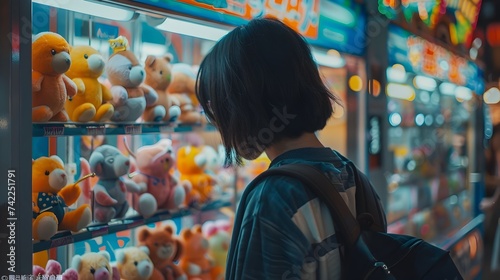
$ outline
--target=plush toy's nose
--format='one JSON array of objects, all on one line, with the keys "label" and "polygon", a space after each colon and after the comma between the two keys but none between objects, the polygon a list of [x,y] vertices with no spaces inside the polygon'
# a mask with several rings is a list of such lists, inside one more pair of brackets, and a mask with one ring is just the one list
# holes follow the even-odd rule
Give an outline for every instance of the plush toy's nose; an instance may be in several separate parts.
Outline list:
[{"label": "plush toy's nose", "polygon": [[66,52],[62,52],[58,53],[53,56],[51,65],[55,72],[61,74],[66,72],[70,67],[71,63],[71,59],[68,53]]},{"label": "plush toy's nose", "polygon": [[61,177],[64,178],[66,177],[66,174],[61,174]]},{"label": "plush toy's nose", "polygon": [[124,166],[129,166],[130,164],[129,160],[128,162],[127,160],[124,164],[126,165]]}]

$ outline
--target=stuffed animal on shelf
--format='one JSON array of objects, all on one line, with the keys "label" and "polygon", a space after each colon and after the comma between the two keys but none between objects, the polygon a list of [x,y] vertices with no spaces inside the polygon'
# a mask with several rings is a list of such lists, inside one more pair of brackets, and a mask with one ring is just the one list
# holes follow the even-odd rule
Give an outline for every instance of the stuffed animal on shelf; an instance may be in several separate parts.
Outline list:
[{"label": "stuffed animal on shelf", "polygon": [[144,121],[148,122],[155,121],[175,121],[182,112],[176,99],[171,97],[167,92],[167,88],[169,87],[172,77],[171,69],[172,67],[170,63],[172,58],[170,54],[167,55],[162,57],[151,56],[151,55],[147,56],[145,63],[146,76],[145,83],[156,91],[158,95],[158,100],[150,106],[147,106],[142,117]]},{"label": "stuffed animal on shelf", "polygon": [[[129,208],[129,204],[126,198],[127,191],[134,193],[144,192],[144,189],[131,180],[123,177],[121,177],[129,173],[130,162],[128,158],[120,152],[117,148],[110,145],[103,145],[96,148],[91,155],[89,161],[90,169],[100,178],[93,189],[94,197],[94,219],[98,222],[102,222],[106,223],[115,218],[123,218]],[[153,209],[156,209],[156,202],[152,196],[148,197],[140,205],[140,211],[149,215]]]},{"label": "stuffed animal on shelf", "polygon": [[150,252],[147,246],[141,246],[139,247],[129,247],[115,250],[116,262],[116,266],[120,275],[121,279],[126,280],[164,280],[164,278],[160,271],[155,268],[149,256]]},{"label": "stuffed animal on shelf", "polygon": [[72,99],[66,100],[65,107],[69,117],[72,121],[81,122],[95,121],[100,122],[108,121],[114,113],[114,108],[112,104],[106,102],[112,99],[111,93],[109,89],[100,83],[98,79],[104,71],[105,65],[105,61],[96,49],[89,46],[73,46],[71,49],[71,58],[72,64],[66,74],[77,85],[77,93]]},{"label": "stuffed animal on shelf", "polygon": [[198,202],[203,203],[212,198],[213,188],[216,183],[215,179],[210,175],[205,172],[205,166],[207,162],[207,158],[202,152],[201,148],[193,146],[183,146],[177,152],[177,168],[181,174],[180,179],[183,182],[189,182],[190,190],[186,196],[186,204],[189,205]]},{"label": "stuffed animal on shelf", "polygon": [[229,221],[220,220],[218,221],[208,221],[203,224],[202,229],[204,236],[208,239],[209,245],[208,255],[214,262],[214,268],[212,272],[212,278],[214,279],[222,277],[225,273],[226,268],[227,256],[231,238],[230,232],[231,226]]},{"label": "stuffed animal on shelf", "polygon": [[110,45],[114,52],[110,57],[106,65],[106,71],[108,79],[112,85],[111,90],[112,98],[111,103],[113,104],[115,111],[111,119],[112,121],[121,122],[134,122],[142,115],[146,107],[155,103],[158,98],[158,94],[150,87],[142,85],[147,74],[132,51],[128,50],[128,42],[125,37],[119,36],[118,38],[110,40]]},{"label": "stuffed animal on shelf", "polygon": [[69,211],[67,207],[77,201],[81,191],[78,183],[67,185],[68,177],[64,169],[64,165],[61,159],[55,155],[50,157],[41,157],[32,161],[32,209],[33,213],[32,224],[32,231],[34,240],[48,240],[59,230],[70,230],[74,232],[81,230],[91,222],[91,213],[90,206],[86,204],[80,206],[74,210]]},{"label": "stuffed animal on shelf", "polygon": [[32,49],[32,122],[39,122],[54,121],[65,122],[69,119],[64,107],[66,99],[75,96],[77,91],[75,83],[64,74],[69,69],[71,64],[70,51],[70,46],[66,40],[59,34],[51,32],[43,32],[33,36]]},{"label": "stuffed animal on shelf", "polygon": [[[55,260],[48,260],[45,268],[37,265],[33,265],[32,276],[36,279],[55,279],[55,277],[62,277],[61,280],[78,280],[78,272],[74,269],[70,268],[63,272],[61,264]],[[53,278],[48,278],[52,276]]]},{"label": "stuffed animal on shelf", "polygon": [[156,269],[160,271],[166,280],[186,280],[187,278],[185,273],[175,264],[179,259],[182,254],[182,246],[179,239],[174,235],[175,229],[172,225],[168,225],[151,231],[146,228],[141,229],[138,234],[138,240],[140,245],[148,246],[150,253],[149,255]]},{"label": "stuffed animal on shelf", "polygon": [[175,164],[174,154],[172,148],[172,141],[169,139],[163,139],[152,145],[141,146],[135,153],[131,151],[126,141],[125,144],[130,154],[135,160],[138,169],[132,178],[133,181],[142,186],[145,191],[144,193],[134,193],[134,207],[138,212],[144,216],[140,211],[140,203],[145,195],[153,196],[155,200],[155,204],[160,209],[167,209],[169,210],[178,209],[184,202],[186,194],[185,190],[171,174],[172,168]]},{"label": "stuffed animal on shelf", "polygon": [[172,65],[172,80],[168,88],[168,92],[180,107],[181,113],[178,119],[181,123],[193,124],[196,123],[206,123],[206,119],[203,114],[202,115],[198,109],[199,103],[195,94],[196,74],[193,70],[191,65],[180,63]]},{"label": "stuffed animal on shelf", "polygon": [[195,225],[192,229],[186,228],[181,231],[180,235],[183,248],[183,253],[180,258],[179,265],[183,271],[187,274],[189,280],[197,279],[202,280],[213,280],[212,276],[214,272],[214,264],[208,255],[209,243],[202,233],[202,229],[201,225]]},{"label": "stuffed animal on shelf", "polygon": [[120,275],[116,267],[112,267],[110,263],[110,256],[108,252],[104,251],[100,251],[97,253],[91,252],[80,255],[75,255],[72,259],[71,268],[76,270],[78,274],[78,280],[120,280]]}]

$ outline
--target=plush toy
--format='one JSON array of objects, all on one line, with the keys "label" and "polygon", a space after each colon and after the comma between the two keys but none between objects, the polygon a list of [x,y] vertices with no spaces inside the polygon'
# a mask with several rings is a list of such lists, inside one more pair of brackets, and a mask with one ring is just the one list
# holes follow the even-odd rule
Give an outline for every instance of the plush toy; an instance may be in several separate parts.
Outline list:
[{"label": "plush toy", "polygon": [[77,271],[79,280],[120,280],[120,275],[116,267],[112,267],[110,263],[110,256],[108,252],[104,251],[100,251],[97,253],[92,252],[81,255],[77,255],[72,258],[71,267]]},{"label": "plush toy", "polygon": [[[58,279],[65,280],[78,280],[78,272],[74,269],[70,268],[64,272],[62,270],[62,266],[58,261],[54,260],[48,260],[45,268],[37,265],[33,265],[32,276],[36,279],[54,279],[57,277],[62,277]],[[49,278],[53,276],[54,278]]]},{"label": "plush toy", "polygon": [[172,66],[172,80],[168,88],[168,91],[174,100],[180,105],[181,113],[178,119],[181,123],[187,123],[191,124],[196,123],[206,123],[206,119],[198,110],[199,103],[195,94],[196,74],[190,65],[182,63],[177,63]]},{"label": "plush toy", "polygon": [[97,50],[89,46],[74,46],[71,50],[71,59],[72,63],[66,75],[73,80],[77,87],[77,93],[73,98],[66,101],[65,107],[70,119],[76,122],[96,121],[101,122],[108,121],[114,113],[114,106],[106,102],[111,100],[112,97],[109,89],[99,82],[98,79],[104,71],[105,64],[104,60]]},{"label": "plush toy", "polygon": [[127,143],[125,145],[129,151],[130,155],[135,159],[138,170],[134,174],[132,180],[143,187],[146,193],[138,193],[134,194],[134,208],[139,211],[139,202],[144,199],[141,197],[148,194],[154,196],[155,204],[160,209],[167,209],[169,210],[178,209],[184,202],[186,194],[184,189],[171,174],[171,170],[175,163],[172,148],[172,141],[169,139],[162,139],[155,144],[140,147],[135,153],[131,151]]},{"label": "plush toy", "polygon": [[91,215],[90,206],[86,204],[80,206],[73,211],[69,211],[66,207],[77,201],[81,191],[77,183],[69,185],[67,185],[68,176],[64,170],[64,165],[61,159],[55,155],[50,157],[41,157],[32,161],[32,208],[33,212],[32,225],[33,238],[36,240],[48,240],[59,230],[70,230],[75,232],[80,230],[87,226],[91,221]]},{"label": "plush toy", "polygon": [[231,237],[229,231],[231,227],[229,221],[221,220],[215,222],[211,221],[205,222],[203,225],[202,230],[209,243],[209,247],[208,254],[214,262],[214,268],[212,271],[212,278],[215,279],[221,277],[225,274],[228,250],[230,245],[230,241]]},{"label": "plush toy", "polygon": [[57,33],[47,32],[43,32],[33,36],[32,49],[32,122],[58,121],[65,122],[69,119],[64,107],[67,97],[71,98],[75,95],[77,90],[75,83],[64,74],[70,67],[71,63],[71,59],[69,54],[70,46],[66,40]]},{"label": "plush toy", "polygon": [[116,261],[116,265],[121,278],[121,279],[126,280],[164,280],[164,278],[160,271],[155,268],[149,256],[149,251],[148,247],[144,246],[138,247],[130,247],[119,249],[115,251]]},{"label": "plush toy", "polygon": [[138,240],[140,244],[148,247],[150,252],[149,255],[154,265],[162,274],[166,280],[185,280],[187,279],[186,275],[175,263],[182,254],[182,246],[178,238],[174,236],[175,229],[171,225],[167,225],[161,228],[151,231],[146,228],[141,229],[138,234]]},{"label": "plush toy", "polygon": [[186,181],[190,183],[190,190],[186,197],[186,204],[191,204],[195,202],[203,203],[212,198],[213,187],[216,183],[215,179],[210,175],[205,173],[205,166],[207,162],[207,158],[202,152],[201,148],[193,146],[184,146],[179,149],[177,153],[177,167],[181,175],[180,178],[184,183]]},{"label": "plush toy", "polygon": [[[110,57],[106,66],[106,70],[107,76],[112,85],[111,90],[112,98],[111,102],[114,106],[115,110],[111,120],[119,122],[134,122],[142,115],[146,107],[152,105],[157,101],[158,97],[157,93],[150,87],[142,85],[146,75],[145,71],[132,51],[128,50],[128,41],[124,36],[119,37],[110,41],[110,45],[114,52]],[[162,116],[159,113],[158,117]]]},{"label": "plush toy", "polygon": [[[117,148],[110,145],[103,145],[96,148],[90,157],[89,162],[91,170],[99,177],[99,182],[93,187],[94,199],[94,219],[98,222],[102,222],[106,223],[115,218],[123,218],[129,207],[128,201],[126,199],[126,191],[134,193],[143,192],[146,190],[131,180],[123,177],[121,177],[129,173],[130,162],[128,158],[120,152]],[[140,211],[148,215],[156,208],[155,201],[152,195],[144,196],[144,200],[140,202]]]},{"label": "plush toy", "polygon": [[145,83],[156,91],[158,95],[158,100],[150,106],[147,106],[142,117],[144,121],[148,122],[155,121],[175,121],[181,112],[178,101],[167,94],[167,89],[169,86],[172,78],[171,75],[171,66],[170,62],[172,58],[170,54],[163,57],[158,57],[150,55],[146,58],[145,64],[146,76]]},{"label": "plush toy", "polygon": [[193,280],[195,279],[200,280],[211,280],[214,272],[214,264],[208,255],[209,243],[202,233],[202,227],[199,225],[195,225],[192,229],[186,228],[181,231],[180,235],[183,248],[184,249],[179,262],[179,266],[186,272],[188,279]]}]

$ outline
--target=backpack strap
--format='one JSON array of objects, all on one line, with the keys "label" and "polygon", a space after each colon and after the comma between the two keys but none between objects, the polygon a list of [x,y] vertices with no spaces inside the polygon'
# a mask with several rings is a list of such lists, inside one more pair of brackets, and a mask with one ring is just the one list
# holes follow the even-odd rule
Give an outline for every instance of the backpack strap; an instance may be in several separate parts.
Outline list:
[{"label": "backpack strap", "polygon": [[353,163],[349,161],[348,165],[350,166],[354,174],[356,189],[356,207],[358,215],[367,214],[371,215],[372,219],[372,223],[370,225],[367,229],[379,232],[387,233],[387,222],[385,212],[381,203],[380,198],[376,192],[375,189],[369,180],[366,175],[359,171]]},{"label": "backpack strap", "polygon": [[333,219],[336,224],[343,239],[346,244],[353,245],[357,240],[360,234],[360,227],[358,222],[349,209],[344,200],[339,193],[328,177],[315,167],[307,164],[288,164],[270,169],[259,175],[251,184],[253,187],[264,178],[269,176],[278,175],[283,176],[283,175],[298,179],[311,190],[312,190],[315,195],[327,205],[330,210]]}]

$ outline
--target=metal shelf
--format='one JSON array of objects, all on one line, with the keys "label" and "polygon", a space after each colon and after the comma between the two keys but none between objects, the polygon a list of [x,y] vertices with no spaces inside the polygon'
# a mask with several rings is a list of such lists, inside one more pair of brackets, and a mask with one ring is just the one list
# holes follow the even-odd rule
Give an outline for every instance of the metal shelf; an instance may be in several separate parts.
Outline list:
[{"label": "metal shelf", "polygon": [[84,123],[62,122],[46,122],[44,123],[33,123],[32,127],[32,136],[35,137],[79,136],[84,135],[132,135],[160,133],[177,133],[199,131],[197,132],[208,131],[216,131],[215,127],[209,124],[190,124],[168,123],[138,123],[134,122],[122,123]]},{"label": "metal shelf", "polygon": [[107,224],[91,224],[81,231],[73,234],[69,231],[59,232],[49,240],[33,242],[33,253],[61,246],[68,245],[73,243],[90,239],[105,235],[135,228],[140,226],[180,217],[196,214],[196,213],[209,211],[231,206],[231,201],[213,201],[199,207],[193,207],[181,209],[174,212],[165,211],[157,212],[154,216],[144,219],[141,215],[127,217],[118,220],[114,220]]}]

